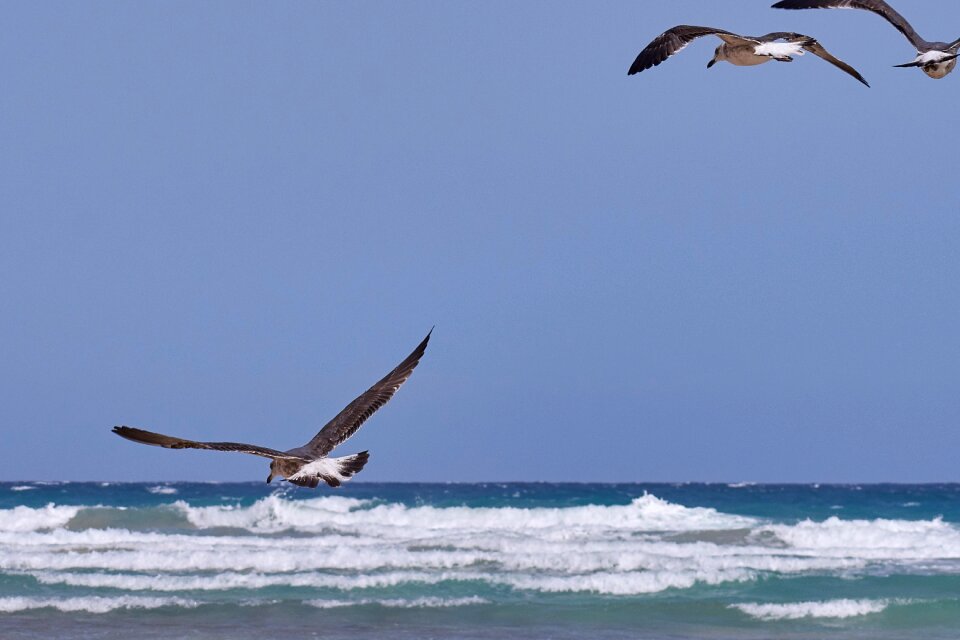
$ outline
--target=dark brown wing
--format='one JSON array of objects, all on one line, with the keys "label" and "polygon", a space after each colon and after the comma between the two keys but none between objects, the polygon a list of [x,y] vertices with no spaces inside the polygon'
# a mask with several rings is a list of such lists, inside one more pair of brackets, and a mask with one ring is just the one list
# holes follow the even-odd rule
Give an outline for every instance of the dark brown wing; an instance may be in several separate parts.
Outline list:
[{"label": "dark brown wing", "polygon": [[853,67],[832,55],[817,41],[815,39],[810,43],[803,44],[804,49],[839,68],[868,87],[870,86],[863,76]]},{"label": "dark brown wing", "polygon": [[737,38],[736,34],[724,30],[707,27],[680,25],[670,29],[658,36],[640,52],[628,71],[628,75],[632,75],[658,65],[683,49],[691,42],[700,37],[710,35],[720,35]]},{"label": "dark brown wing", "polygon": [[822,8],[831,9],[839,8],[858,9],[869,11],[881,16],[885,19],[906,37],[918,50],[922,50],[928,43],[922,38],[917,33],[906,19],[883,0],[783,0],[772,5],[773,8],[788,9],[818,9]]},{"label": "dark brown wing", "polygon": [[382,379],[354,400],[316,434],[311,441],[296,451],[316,458],[326,455],[335,447],[353,435],[374,412],[389,401],[402,384],[409,378],[424,353],[433,329],[408,357]]},{"label": "dark brown wing", "polygon": [[202,449],[245,453],[269,458],[296,459],[303,459],[301,457],[263,447],[241,443],[221,442],[198,442],[160,434],[126,426],[117,426],[112,429],[115,434],[132,441],[149,445],[173,449]]}]

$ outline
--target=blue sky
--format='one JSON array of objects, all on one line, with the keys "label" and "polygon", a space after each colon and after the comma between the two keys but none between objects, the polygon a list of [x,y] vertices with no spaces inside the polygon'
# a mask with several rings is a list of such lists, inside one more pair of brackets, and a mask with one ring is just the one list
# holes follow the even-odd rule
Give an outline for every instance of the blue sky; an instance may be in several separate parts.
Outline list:
[{"label": "blue sky", "polygon": [[[409,383],[341,451],[372,450],[363,481],[958,481],[955,452],[960,445],[960,196],[955,175],[957,74],[935,82],[916,70],[891,68],[914,57],[907,40],[876,16],[854,11],[777,12],[755,1],[602,2],[60,2],[7,4],[0,29],[0,297],[1,479],[261,480],[267,461],[247,456],[162,450],[134,445],[109,433],[118,423],[199,439],[249,441],[279,448],[301,445],[339,409],[401,360],[435,324],[429,351]],[[625,70],[649,39],[679,23],[715,26],[751,35],[786,29],[811,34],[866,75],[872,90],[812,56],[787,64],[705,69],[717,42],[703,38],[660,67],[629,78]],[[927,39],[953,39],[960,30],[960,3],[899,1],[897,5]]]}]

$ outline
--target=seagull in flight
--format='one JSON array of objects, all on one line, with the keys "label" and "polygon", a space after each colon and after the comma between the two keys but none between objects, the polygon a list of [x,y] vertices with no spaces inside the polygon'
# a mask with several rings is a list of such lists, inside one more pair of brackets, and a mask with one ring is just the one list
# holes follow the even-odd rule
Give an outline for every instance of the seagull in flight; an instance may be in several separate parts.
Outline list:
[{"label": "seagull in flight", "polygon": [[199,442],[124,426],[115,426],[112,431],[122,437],[139,443],[173,449],[203,449],[246,453],[271,459],[270,473],[267,479],[268,485],[276,475],[294,484],[315,489],[322,480],[332,487],[337,487],[363,469],[369,457],[368,451],[343,457],[333,458],[327,456],[335,447],[351,437],[374,412],[389,401],[400,387],[411,375],[424,353],[433,329],[405,360],[382,379],[350,403],[305,445],[285,451],[281,451],[250,444],[227,442]]},{"label": "seagull in flight", "polygon": [[757,37],[742,36],[721,29],[697,26],[682,25],[671,28],[655,38],[637,57],[628,72],[629,76],[658,65],[682,50],[692,41],[703,36],[716,35],[724,42],[715,50],[714,56],[707,64],[708,69],[721,60],[739,66],[754,66],[774,60],[781,62],[791,62],[794,56],[801,56],[809,52],[829,62],[869,87],[867,82],[856,69],[827,52],[817,40],[805,35],[787,32],[776,32]]},{"label": "seagull in flight", "polygon": [[883,17],[906,37],[918,51],[915,61],[894,66],[901,68],[918,67],[928,76],[935,79],[942,79],[955,68],[960,51],[960,38],[951,43],[939,42],[930,42],[920,37],[907,20],[883,0],[783,0],[771,6],[774,8],[789,9],[845,8],[870,11]]}]

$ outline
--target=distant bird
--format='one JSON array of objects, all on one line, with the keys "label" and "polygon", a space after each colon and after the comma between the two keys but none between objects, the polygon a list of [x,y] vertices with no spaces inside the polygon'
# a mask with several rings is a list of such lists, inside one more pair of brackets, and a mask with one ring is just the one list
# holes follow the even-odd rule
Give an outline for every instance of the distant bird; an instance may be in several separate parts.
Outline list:
[{"label": "distant bird", "polygon": [[794,56],[801,56],[809,52],[829,62],[868,86],[867,82],[856,69],[830,54],[815,39],[805,35],[787,32],[777,32],[757,37],[742,36],[724,30],[708,27],[681,25],[672,28],[655,38],[638,56],[628,71],[628,75],[636,74],[659,64],[682,50],[692,41],[703,36],[717,35],[723,42],[715,51],[714,56],[706,66],[710,69],[717,61],[726,61],[738,66],[754,66],[774,60],[782,62],[791,62]]},{"label": "distant bird", "polygon": [[113,427],[113,432],[134,442],[174,449],[204,449],[245,453],[272,459],[267,484],[277,475],[298,486],[316,488],[321,480],[333,487],[339,486],[361,470],[370,456],[367,451],[344,457],[334,458],[326,457],[334,448],[352,436],[375,411],[389,401],[402,384],[409,378],[424,353],[432,330],[408,357],[382,379],[348,405],[316,434],[306,445],[285,451],[280,451],[249,444],[225,442],[198,442],[124,426]]},{"label": "distant bird", "polygon": [[956,66],[960,48],[960,39],[951,43],[927,41],[920,37],[907,20],[883,0],[784,0],[772,5],[773,8],[790,9],[846,8],[866,10],[882,16],[906,37],[918,51],[915,61],[894,66],[901,68],[918,67],[931,78],[941,79],[951,72]]}]

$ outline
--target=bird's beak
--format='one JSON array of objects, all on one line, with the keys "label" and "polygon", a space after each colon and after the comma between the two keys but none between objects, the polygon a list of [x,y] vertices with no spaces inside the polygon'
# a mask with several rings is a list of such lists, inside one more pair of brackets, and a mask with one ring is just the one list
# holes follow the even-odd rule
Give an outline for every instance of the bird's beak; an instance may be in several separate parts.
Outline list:
[{"label": "bird's beak", "polygon": [[266,481],[267,484],[270,484],[274,476],[275,475],[271,473],[268,477]]},{"label": "bird's beak", "polygon": [[717,62],[716,58],[714,58],[710,61],[708,62],[707,67],[708,69],[712,67]]}]

